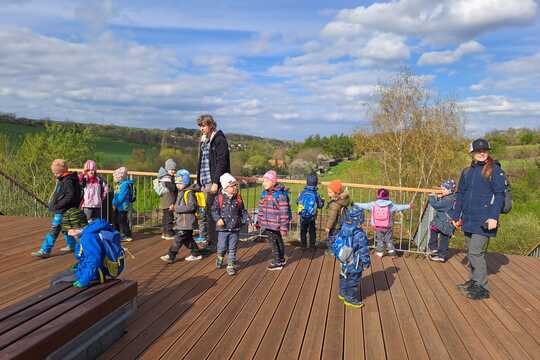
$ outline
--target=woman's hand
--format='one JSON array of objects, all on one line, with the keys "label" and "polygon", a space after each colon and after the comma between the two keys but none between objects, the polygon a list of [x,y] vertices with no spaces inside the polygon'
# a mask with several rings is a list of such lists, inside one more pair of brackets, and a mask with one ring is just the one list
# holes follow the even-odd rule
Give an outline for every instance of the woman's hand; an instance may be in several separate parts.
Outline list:
[{"label": "woman's hand", "polygon": [[213,183],[211,186],[210,191],[210,192],[214,194],[217,193],[218,189],[218,184]]},{"label": "woman's hand", "polygon": [[224,219],[220,219],[216,222],[216,226],[221,227],[223,227],[225,224],[223,220]]},{"label": "woman's hand", "polygon": [[486,220],[487,228],[488,230],[492,230],[496,228],[497,228],[498,222],[496,219],[488,219]]}]

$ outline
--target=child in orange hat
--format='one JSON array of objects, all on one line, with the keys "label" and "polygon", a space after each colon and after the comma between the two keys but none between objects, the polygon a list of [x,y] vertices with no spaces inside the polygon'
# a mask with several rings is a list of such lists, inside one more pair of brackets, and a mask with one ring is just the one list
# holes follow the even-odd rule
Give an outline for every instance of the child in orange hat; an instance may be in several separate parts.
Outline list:
[{"label": "child in orange hat", "polygon": [[350,197],[348,193],[344,188],[342,182],[339,180],[332,180],[327,186],[327,190],[330,200],[327,206],[327,219],[325,227],[325,230],[327,234],[327,244],[328,248],[326,252],[328,254],[332,254],[330,249],[334,239],[340,228],[340,222],[339,220],[342,213],[350,204]]}]

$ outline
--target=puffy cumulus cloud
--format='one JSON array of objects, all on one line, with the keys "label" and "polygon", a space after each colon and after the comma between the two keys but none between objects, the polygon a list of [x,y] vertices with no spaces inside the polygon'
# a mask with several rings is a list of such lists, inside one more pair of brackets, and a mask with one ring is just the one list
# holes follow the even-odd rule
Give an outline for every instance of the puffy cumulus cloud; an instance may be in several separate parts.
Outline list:
[{"label": "puffy cumulus cloud", "polygon": [[485,49],[482,45],[475,41],[469,41],[458,46],[455,50],[451,50],[435,52],[429,52],[422,54],[417,63],[419,65],[431,65],[450,64],[460,60],[463,57],[469,54],[479,53],[484,51]]},{"label": "puffy cumulus cloud", "polygon": [[517,58],[503,62],[491,64],[488,68],[488,77],[482,80],[478,83],[470,86],[471,91],[483,91],[487,90],[496,91],[507,91],[516,93],[533,91],[538,93],[540,78],[540,51],[531,55]]},{"label": "puffy cumulus cloud", "polygon": [[380,61],[396,61],[408,59],[410,55],[409,49],[405,43],[405,37],[389,33],[381,33],[376,35],[368,41],[364,48],[357,52],[352,53],[359,58],[365,57],[371,60]]},{"label": "puffy cumulus cloud", "polygon": [[511,25],[518,25],[529,24],[535,20],[537,9],[537,3],[533,0],[443,0],[439,1],[425,0],[399,0],[390,2],[378,3],[340,11],[336,18],[323,29],[323,34],[328,37],[336,38],[357,36],[368,31],[378,31],[419,37],[427,42],[433,43],[446,42],[459,42],[472,39],[476,36],[490,30]]}]

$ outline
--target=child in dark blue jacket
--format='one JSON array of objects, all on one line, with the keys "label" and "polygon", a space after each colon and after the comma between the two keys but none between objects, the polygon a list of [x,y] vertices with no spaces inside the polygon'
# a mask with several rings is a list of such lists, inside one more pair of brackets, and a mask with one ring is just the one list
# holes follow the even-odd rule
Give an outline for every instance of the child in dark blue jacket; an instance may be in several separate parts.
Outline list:
[{"label": "child in dark blue jacket", "polygon": [[445,262],[447,258],[449,240],[455,232],[455,227],[452,222],[449,212],[454,206],[456,200],[456,196],[455,192],[456,188],[456,184],[454,180],[450,179],[445,181],[441,184],[442,193],[436,195],[431,193],[428,199],[429,204],[436,212],[430,228],[431,232],[428,247],[431,261]]},{"label": "child in dark blue jacket", "polygon": [[340,289],[338,297],[346,306],[354,308],[360,308],[364,306],[358,287],[360,283],[363,270],[369,268],[371,264],[368,241],[366,234],[361,227],[364,222],[364,210],[358,207],[353,206],[344,217],[341,227],[336,239],[332,245],[332,249],[336,257],[341,264],[340,281]]},{"label": "child in dark blue jacket", "polygon": [[316,174],[311,174],[307,176],[306,183],[307,185],[299,195],[297,200],[299,219],[300,217],[300,238],[302,247],[307,247],[307,235],[309,232],[309,243],[310,247],[315,247],[316,241],[316,226],[317,210],[322,208],[324,205],[324,199],[322,199],[317,190],[318,182],[318,178]]}]

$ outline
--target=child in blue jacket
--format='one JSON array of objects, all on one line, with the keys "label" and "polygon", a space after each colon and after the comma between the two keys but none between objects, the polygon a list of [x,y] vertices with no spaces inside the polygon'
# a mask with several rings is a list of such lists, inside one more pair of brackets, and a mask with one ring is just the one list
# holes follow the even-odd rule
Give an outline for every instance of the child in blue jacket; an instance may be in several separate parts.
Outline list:
[{"label": "child in blue jacket", "polygon": [[113,176],[115,184],[115,190],[114,197],[112,201],[113,209],[113,224],[115,229],[121,233],[122,237],[122,241],[132,241],[132,233],[130,227],[128,216],[134,194],[133,181],[127,178],[128,174],[128,171],[126,167],[120,167],[114,171]]},{"label": "child in blue jacket", "polygon": [[340,282],[339,281],[340,289],[338,297],[346,306],[354,308],[360,308],[364,306],[358,287],[360,283],[363,270],[369,268],[371,264],[368,241],[367,237],[361,226],[364,222],[364,210],[354,205],[344,217],[337,237],[332,246],[334,254],[341,263]]},{"label": "child in blue jacket", "polygon": [[318,178],[316,174],[309,174],[306,179],[306,186],[303,191],[299,195],[297,201],[299,217],[301,247],[307,248],[307,235],[309,232],[309,244],[311,248],[315,247],[316,239],[316,228],[317,210],[323,208],[324,202],[317,190],[318,182]]},{"label": "child in blue jacket", "polygon": [[456,196],[455,192],[456,188],[456,184],[454,180],[450,179],[445,181],[441,184],[442,194],[430,194],[428,201],[429,205],[436,211],[435,215],[430,227],[430,238],[428,248],[430,255],[430,260],[440,262],[445,262],[447,258],[449,240],[455,232],[455,227],[449,214],[449,213],[454,206],[456,201]]},{"label": "child in blue jacket", "polygon": [[70,282],[76,287],[87,287],[93,284],[99,283],[103,283],[109,274],[103,262],[105,254],[101,239],[98,237],[101,231],[115,232],[114,227],[101,218],[93,221],[87,225],[86,217],[83,211],[79,209],[71,208],[65,215],[62,221],[62,228],[77,240],[74,255],[78,262],[71,268],[55,276],[51,282],[53,286],[62,282]]}]

